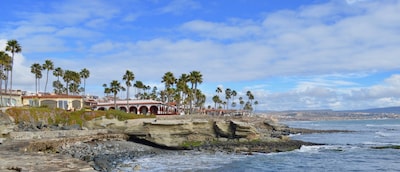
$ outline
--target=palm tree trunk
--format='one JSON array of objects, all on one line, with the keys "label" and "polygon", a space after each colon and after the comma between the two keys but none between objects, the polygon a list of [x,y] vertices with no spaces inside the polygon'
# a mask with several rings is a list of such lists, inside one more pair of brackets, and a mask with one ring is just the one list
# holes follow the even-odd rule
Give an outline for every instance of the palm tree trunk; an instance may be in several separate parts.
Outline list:
[{"label": "palm tree trunk", "polygon": [[37,80],[39,79],[35,78],[35,87],[36,95],[38,95],[38,87]]},{"label": "palm tree trunk", "polygon": [[114,93],[114,107],[115,109],[113,110],[117,110],[116,99],[116,97],[117,93]]},{"label": "palm tree trunk", "polygon": [[[0,107],[3,107],[3,99],[2,88],[2,84],[3,80],[4,79],[0,78]],[[2,70],[1,68],[0,70]],[[1,77],[3,77],[2,75]]]},{"label": "palm tree trunk", "polygon": [[86,95],[86,79],[84,79],[84,95]]},{"label": "palm tree trunk", "polygon": [[9,77],[9,71],[7,71],[7,75],[6,78],[7,78],[5,82],[5,94],[7,94],[7,87],[8,89],[7,85],[8,87]]},{"label": "palm tree trunk", "polygon": [[44,91],[46,94],[47,89],[48,79],[49,70],[47,70],[46,82]]},{"label": "palm tree trunk", "polygon": [[12,88],[12,84],[13,70],[14,55],[14,53],[12,53],[11,69],[11,70],[10,74],[11,72],[10,81],[10,89],[9,96],[10,106],[11,104],[11,98]]},{"label": "palm tree trunk", "polygon": [[127,111],[129,114],[129,87],[127,87]]}]

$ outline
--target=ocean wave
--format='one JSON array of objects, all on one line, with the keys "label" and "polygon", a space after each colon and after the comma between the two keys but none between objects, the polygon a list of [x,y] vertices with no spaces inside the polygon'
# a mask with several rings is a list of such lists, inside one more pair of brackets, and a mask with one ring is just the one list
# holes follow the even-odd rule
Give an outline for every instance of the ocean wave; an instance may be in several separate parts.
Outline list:
[{"label": "ocean wave", "polygon": [[231,162],[235,161],[239,161],[249,156],[250,155],[244,155],[221,153],[212,154],[206,153],[189,153],[185,154],[169,154],[153,156],[141,157],[137,159],[124,161],[123,163],[118,165],[117,169],[121,171],[130,171],[134,168],[139,168],[144,171],[182,171],[205,170],[209,170],[218,168],[225,164],[233,163]]},{"label": "ocean wave", "polygon": [[400,133],[395,133],[383,132],[379,131],[374,133],[376,134],[376,135],[380,137],[392,137],[400,135],[398,134]]},{"label": "ocean wave", "polygon": [[367,124],[364,126],[368,127],[372,127],[376,128],[374,127],[385,128],[389,127],[393,128],[397,128],[400,129],[400,124]]},{"label": "ocean wave", "polygon": [[296,136],[300,136],[301,134],[302,133],[299,133],[295,134],[290,134],[287,136],[291,137]]},{"label": "ocean wave", "polygon": [[343,151],[348,148],[342,146],[336,145],[326,145],[310,146],[304,146],[304,145],[296,152],[309,153],[316,153],[330,151]]}]

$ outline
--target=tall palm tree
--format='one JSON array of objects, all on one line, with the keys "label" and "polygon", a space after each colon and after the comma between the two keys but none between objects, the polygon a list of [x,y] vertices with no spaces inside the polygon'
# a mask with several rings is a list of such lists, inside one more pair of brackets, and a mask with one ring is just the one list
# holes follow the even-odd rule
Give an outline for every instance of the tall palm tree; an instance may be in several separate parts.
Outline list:
[{"label": "tall palm tree", "polygon": [[[203,82],[202,73],[201,75],[200,71],[191,71],[189,75],[189,79],[192,85],[191,90],[192,88],[192,94],[194,94],[195,101],[197,101],[198,97],[197,96],[197,85],[202,83]],[[192,113],[192,102],[190,102],[190,113]]]},{"label": "tall palm tree", "polygon": [[174,76],[172,72],[166,72],[162,78],[162,81],[165,85],[165,90],[167,90],[167,94],[167,101],[170,102],[171,98],[171,96],[170,91],[168,91],[169,90],[172,90],[170,89],[177,81],[177,80]]},{"label": "tall palm tree", "polygon": [[197,91],[196,92],[197,95],[196,96],[197,98],[194,104],[195,104],[196,107],[199,107],[200,110],[203,106],[204,107],[205,102],[206,100],[206,96],[200,91],[202,90],[199,90]]},{"label": "tall palm tree", "polygon": [[248,101],[252,104],[253,99],[254,101],[254,95],[250,92],[252,91],[247,91],[246,95],[248,96]]},{"label": "tall palm tree", "polygon": [[84,96],[86,94],[85,90],[86,92],[86,79],[90,77],[90,71],[88,69],[84,68],[85,69],[82,69],[80,73],[78,74],[80,74],[80,78],[82,78],[84,82],[83,93]]},{"label": "tall palm tree", "polygon": [[227,108],[229,111],[229,99],[231,98],[232,94],[232,90],[229,88],[228,87],[225,91],[225,96],[227,103],[226,109]]},{"label": "tall palm tree", "polygon": [[[12,79],[14,58],[15,53],[20,53],[22,51],[21,47],[17,41],[18,40],[9,40],[7,43],[6,47],[6,51],[8,51],[12,53],[11,65],[11,69],[10,86],[10,94],[12,90]],[[10,100],[11,98],[11,93],[10,95]]]},{"label": "tall palm tree", "polygon": [[186,95],[190,93],[189,88],[187,84],[188,81],[189,83],[189,76],[186,74],[181,74],[181,75],[177,81],[176,88],[177,93],[178,91],[178,95],[180,96],[179,100],[181,101],[177,101],[177,107],[180,107],[183,103],[183,109],[186,109],[184,101],[186,97]]},{"label": "tall palm tree", "polygon": [[140,96],[140,98],[143,97],[139,95],[141,95],[140,91],[137,90],[139,90],[143,88],[144,86],[143,82],[142,81],[138,81],[138,79],[133,86],[135,87],[137,91],[136,92],[135,98],[136,97],[138,100]]},{"label": "tall palm tree", "polygon": [[218,95],[214,95],[212,99],[214,103],[214,109],[216,109],[216,105],[220,100],[219,101],[219,96]]},{"label": "tall palm tree", "polygon": [[[234,105],[233,107],[236,106],[236,103],[234,98],[235,98],[236,95],[237,97],[237,92],[234,90],[233,89],[231,93],[232,97],[232,105]],[[234,103],[235,103],[235,104],[234,104]]]},{"label": "tall palm tree", "polygon": [[62,68],[58,67],[54,69],[53,74],[56,78],[57,76],[57,80],[61,79],[59,78],[64,75],[64,72]]},{"label": "tall palm tree", "polygon": [[256,111],[256,106],[260,103],[257,101],[254,102],[255,108],[254,106],[254,111]]},{"label": "tall palm tree", "polygon": [[57,95],[58,94],[62,94],[64,85],[60,82],[60,77],[64,76],[64,70],[62,68],[58,67],[54,69],[53,74],[56,78],[57,76],[57,81],[54,81],[53,84],[54,89]]},{"label": "tall palm tree", "polygon": [[242,97],[239,97],[239,104],[241,105],[241,109],[243,109],[244,102]]},{"label": "tall palm tree", "polygon": [[54,69],[54,65],[52,61],[50,60],[45,60],[45,62],[42,66],[42,69],[47,71],[46,78],[46,80],[44,92],[46,93],[47,89],[48,79],[49,71]]},{"label": "tall palm tree", "polygon": [[11,62],[11,58],[6,52],[2,51],[0,51],[0,106],[3,106],[2,87],[3,80],[5,84],[6,82],[7,84],[7,75],[3,72],[5,72],[5,69],[7,69]]},{"label": "tall palm tree", "polygon": [[[69,91],[73,91],[73,93],[77,93],[75,92],[79,91],[74,88],[79,87],[80,81],[80,74],[77,72],[69,70],[66,70],[63,76],[63,79],[66,84],[66,93],[68,96],[69,92]],[[70,83],[74,83],[73,87],[70,86]]]},{"label": "tall palm tree", "polygon": [[36,96],[38,93],[38,81],[42,76],[42,72],[41,74],[42,68],[42,67],[39,63],[35,63],[31,65],[31,74],[32,72],[35,76],[35,84]]},{"label": "tall palm tree", "polygon": [[135,78],[134,73],[131,71],[129,70],[128,69],[123,77],[123,80],[125,80],[125,82],[127,89],[126,87],[127,91],[127,108],[129,105],[129,97],[130,97],[129,93],[129,89],[132,85],[131,80],[132,82]]},{"label": "tall palm tree", "polygon": [[119,81],[115,80],[114,80],[110,83],[110,87],[109,89],[112,94],[113,92],[114,98],[114,108],[117,109],[116,100],[116,96],[118,93],[119,92],[122,90],[123,91],[125,91],[125,88],[122,86],[121,85]]},{"label": "tall palm tree", "polygon": [[221,92],[222,94],[222,88],[221,87],[217,87],[216,92],[218,95],[218,97]]},{"label": "tall palm tree", "polygon": [[110,92],[110,88],[108,88],[107,84],[103,84],[102,86],[104,87],[104,92],[106,97],[108,97]]}]

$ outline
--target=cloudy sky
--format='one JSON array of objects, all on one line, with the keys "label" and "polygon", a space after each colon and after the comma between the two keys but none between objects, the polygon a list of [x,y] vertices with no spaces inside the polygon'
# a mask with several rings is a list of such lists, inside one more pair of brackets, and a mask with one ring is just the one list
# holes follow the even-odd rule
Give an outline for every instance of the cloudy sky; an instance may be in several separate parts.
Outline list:
[{"label": "cloudy sky", "polygon": [[[359,109],[400,105],[400,1],[393,0],[233,0],[204,1],[200,0],[86,0],[59,0],[55,1],[39,0],[19,0],[17,4],[12,0],[1,0],[0,6],[8,8],[2,8],[0,18],[0,47],[4,47],[7,40],[16,39],[22,47],[22,52],[15,57],[13,88],[34,91],[34,75],[30,73],[30,67],[34,62],[43,64],[46,59],[52,60],[56,67],[78,71],[86,67],[91,72],[86,88],[89,94],[103,96],[103,83],[108,83],[116,79],[122,81],[122,76],[127,69],[133,71],[137,80],[162,89],[161,77],[169,70],[177,76],[198,69],[203,75],[203,82],[199,87],[207,96],[207,105],[213,105],[211,98],[218,87],[235,89],[243,98],[246,91],[251,90],[259,103],[256,110],[323,109]],[[50,83],[55,80],[55,76],[50,76]],[[42,78],[42,89],[45,82]]]}]

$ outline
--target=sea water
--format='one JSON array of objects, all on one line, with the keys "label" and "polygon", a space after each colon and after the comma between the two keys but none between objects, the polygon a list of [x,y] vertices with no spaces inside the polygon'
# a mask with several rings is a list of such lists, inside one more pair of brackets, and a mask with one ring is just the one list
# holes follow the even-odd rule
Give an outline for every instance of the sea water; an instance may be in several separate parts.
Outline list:
[{"label": "sea water", "polygon": [[245,155],[218,153],[213,154],[207,153],[181,152],[151,156],[145,156],[134,159],[128,159],[119,165],[115,171],[132,171],[136,165],[136,170],[143,171],[242,171],[246,172],[261,171],[285,171],[290,172],[313,171],[317,172],[324,171],[330,171],[334,172],[341,171],[400,171],[400,149],[375,149],[372,147],[396,145],[400,145],[400,119],[385,119],[383,120],[360,120],[328,121],[286,122],[285,124],[295,128],[349,130],[355,132],[321,133],[298,135],[294,135],[290,138],[299,140],[326,144],[321,146],[303,146],[298,150],[287,152],[277,153]]}]

